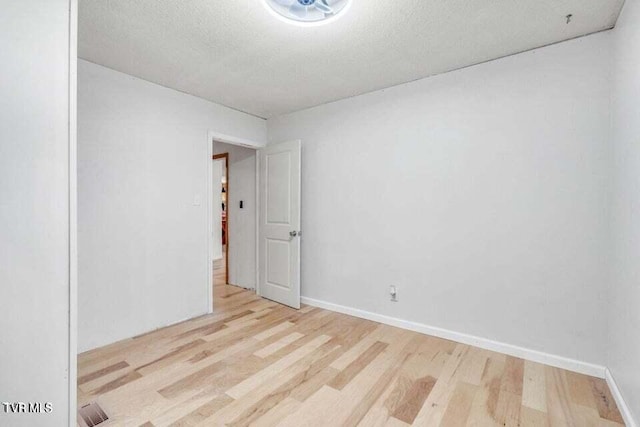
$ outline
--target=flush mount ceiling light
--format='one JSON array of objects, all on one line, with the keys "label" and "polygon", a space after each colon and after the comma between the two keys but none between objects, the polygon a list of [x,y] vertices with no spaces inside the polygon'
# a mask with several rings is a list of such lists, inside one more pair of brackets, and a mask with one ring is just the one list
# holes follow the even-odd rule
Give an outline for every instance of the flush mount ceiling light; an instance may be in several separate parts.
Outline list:
[{"label": "flush mount ceiling light", "polygon": [[332,21],[343,15],[347,10],[352,0],[264,0],[267,9],[277,17],[291,23],[307,26],[321,25]]}]

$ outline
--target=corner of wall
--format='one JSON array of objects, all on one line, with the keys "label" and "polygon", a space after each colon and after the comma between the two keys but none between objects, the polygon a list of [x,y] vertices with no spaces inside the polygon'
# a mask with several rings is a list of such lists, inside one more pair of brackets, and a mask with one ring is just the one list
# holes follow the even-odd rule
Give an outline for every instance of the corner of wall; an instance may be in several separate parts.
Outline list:
[{"label": "corner of wall", "polygon": [[638,425],[634,419],[631,411],[630,407],[625,400],[620,389],[613,376],[610,370],[607,367],[605,374],[605,378],[615,400],[619,410],[627,427],[638,427]]}]

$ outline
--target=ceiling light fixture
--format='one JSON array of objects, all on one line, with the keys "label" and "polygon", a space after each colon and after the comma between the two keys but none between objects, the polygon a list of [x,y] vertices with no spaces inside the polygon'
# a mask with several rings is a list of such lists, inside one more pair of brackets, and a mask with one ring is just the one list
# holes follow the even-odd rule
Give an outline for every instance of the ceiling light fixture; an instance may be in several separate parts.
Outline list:
[{"label": "ceiling light fixture", "polygon": [[331,22],[344,15],[351,4],[351,0],[263,0],[266,7],[276,17],[289,23],[305,26],[316,26],[325,24]]}]

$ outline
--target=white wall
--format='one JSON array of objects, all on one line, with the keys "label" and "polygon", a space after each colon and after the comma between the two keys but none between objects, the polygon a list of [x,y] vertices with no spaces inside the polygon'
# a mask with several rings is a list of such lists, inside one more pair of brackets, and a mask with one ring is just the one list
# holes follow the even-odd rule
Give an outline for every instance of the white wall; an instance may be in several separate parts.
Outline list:
[{"label": "white wall", "polygon": [[[231,284],[255,290],[256,284],[256,228],[257,224],[256,211],[256,150],[244,147],[222,143],[214,141],[214,154],[229,153],[229,193],[227,197],[229,208],[228,212],[229,254],[229,280]],[[241,200],[245,203],[243,209],[238,208]]]},{"label": "white wall", "polygon": [[614,159],[614,191],[612,225],[613,234],[612,279],[610,289],[608,357],[608,365],[636,421],[640,421],[640,218],[640,1],[627,0],[614,32],[614,58],[612,111]]},{"label": "white wall", "polygon": [[[208,312],[207,284],[209,267],[207,193],[210,189],[208,171],[211,164],[209,131],[213,131],[260,143],[266,140],[266,124],[263,120],[84,61],[79,62],[78,138],[79,154],[78,176],[79,186],[79,349],[84,351]],[[200,206],[193,205],[196,197],[201,199]]]},{"label": "white wall", "polygon": [[70,76],[70,59],[76,52],[70,50],[70,29],[75,33],[75,22],[70,23],[70,0],[24,1],[3,2],[0,14],[0,77],[0,244],[0,402],[52,402],[54,411],[48,414],[7,414],[0,406],[0,425],[13,427],[38,425],[57,426],[69,425],[70,361],[70,262],[70,220],[70,150],[75,150],[71,136],[75,129],[70,124],[70,91],[75,85],[75,78]]},{"label": "white wall", "polygon": [[[269,120],[269,143],[303,139],[302,262],[302,295],[315,299],[460,332],[596,364],[605,364],[606,307],[605,301],[607,218],[609,155],[610,34],[603,33]],[[389,302],[388,285],[398,285],[399,303]]]}]

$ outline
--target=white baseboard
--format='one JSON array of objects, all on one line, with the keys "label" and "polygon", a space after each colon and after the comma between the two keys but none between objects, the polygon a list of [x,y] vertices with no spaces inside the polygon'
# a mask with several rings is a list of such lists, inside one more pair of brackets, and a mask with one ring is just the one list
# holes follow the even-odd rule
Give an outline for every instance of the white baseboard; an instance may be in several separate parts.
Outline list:
[{"label": "white baseboard", "polygon": [[370,312],[306,297],[302,297],[301,301],[305,304],[385,324],[392,326],[446,339],[528,360],[563,369],[600,378],[605,378],[606,367],[534,350],[453,331]]},{"label": "white baseboard", "polygon": [[622,416],[627,427],[638,427],[638,425],[633,418],[629,407],[626,403],[616,382],[611,373],[607,367],[606,372],[606,380],[616,402],[618,408]]},{"label": "white baseboard", "polygon": [[207,311],[206,312],[178,320],[167,323],[163,323],[162,325],[145,330],[140,332],[136,332],[131,335],[124,337],[119,338],[114,341],[111,341],[97,345],[95,345],[89,348],[85,348],[79,347],[77,355],[90,352],[97,349],[105,347],[131,339],[134,339],[151,333],[162,329],[170,327],[211,314],[211,312]]}]

